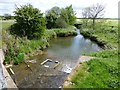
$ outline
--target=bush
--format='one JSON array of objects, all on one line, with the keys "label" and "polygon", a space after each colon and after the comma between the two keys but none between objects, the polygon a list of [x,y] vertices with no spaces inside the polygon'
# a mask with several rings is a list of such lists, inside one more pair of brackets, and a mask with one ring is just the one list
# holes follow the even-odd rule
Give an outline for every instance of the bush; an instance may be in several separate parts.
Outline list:
[{"label": "bush", "polygon": [[55,25],[56,23],[56,28],[66,28],[68,25],[63,18],[61,18],[61,17],[57,19]]},{"label": "bush", "polygon": [[61,10],[60,9],[60,8],[55,6],[55,7],[52,8],[46,12],[46,18],[47,24],[46,25],[48,29],[55,28],[56,26],[56,21],[60,15]]},{"label": "bush", "polygon": [[76,20],[75,12],[74,11],[72,7],[72,5],[69,6],[65,8],[59,9],[61,8],[57,7],[56,6],[46,12],[46,18],[47,24],[46,25],[48,29],[55,28],[65,28],[69,25],[74,25],[74,24]]},{"label": "bush", "polygon": [[58,37],[63,37],[72,36],[76,36],[77,34],[78,33],[74,30],[62,29],[53,29],[56,33]]},{"label": "bush", "polygon": [[16,22],[11,28],[11,33],[16,34],[20,36],[27,36],[29,40],[30,39],[37,38],[41,38],[41,37],[43,34],[45,30],[46,24],[45,17],[44,19],[43,14],[38,10],[40,9],[35,8],[34,9],[32,5],[24,5],[26,6],[21,6],[21,8],[17,8],[15,12],[15,16]]}]

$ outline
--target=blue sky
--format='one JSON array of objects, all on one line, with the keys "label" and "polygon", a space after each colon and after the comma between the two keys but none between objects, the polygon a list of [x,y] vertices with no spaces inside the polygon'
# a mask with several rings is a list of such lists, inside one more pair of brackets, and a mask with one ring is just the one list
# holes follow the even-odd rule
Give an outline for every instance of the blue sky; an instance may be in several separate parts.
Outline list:
[{"label": "blue sky", "polygon": [[35,7],[40,9],[43,13],[47,10],[55,6],[64,7],[68,6],[72,4],[74,11],[78,14],[75,16],[80,17],[81,17],[81,10],[86,7],[90,6],[94,4],[99,3],[105,6],[105,13],[104,17],[107,18],[117,18],[118,16],[118,1],[120,0],[0,0],[0,15],[4,15],[6,13],[12,14],[13,16],[13,11],[14,11],[16,6],[19,7],[21,6],[19,5],[24,5],[29,3],[33,5]]}]

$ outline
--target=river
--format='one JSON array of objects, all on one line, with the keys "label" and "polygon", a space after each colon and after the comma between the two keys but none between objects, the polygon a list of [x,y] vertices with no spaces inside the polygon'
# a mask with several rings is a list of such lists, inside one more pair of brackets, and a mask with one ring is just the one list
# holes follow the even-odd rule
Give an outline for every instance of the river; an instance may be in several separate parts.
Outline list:
[{"label": "river", "polygon": [[[45,50],[44,51],[44,55],[37,55],[30,58],[31,60],[35,60],[36,62],[37,63],[32,63],[28,62],[28,63],[32,70],[31,70],[28,68],[27,68],[25,63],[23,63],[19,65],[13,67],[13,71],[15,72],[15,76],[11,76],[16,79],[15,80],[18,86],[18,87],[23,88],[55,88],[62,87],[62,85],[65,79],[69,74],[71,71],[75,66],[80,56],[81,56],[84,54],[95,52],[97,52],[101,50],[101,48],[95,43],[88,39],[85,39],[80,33],[79,29],[77,29],[77,31],[78,35],[74,37],[61,37],[54,39],[51,40],[50,43],[51,46]],[[55,68],[51,68],[45,67],[40,63],[47,59],[50,59],[54,61],[58,61],[60,63],[58,67],[54,69]]]}]

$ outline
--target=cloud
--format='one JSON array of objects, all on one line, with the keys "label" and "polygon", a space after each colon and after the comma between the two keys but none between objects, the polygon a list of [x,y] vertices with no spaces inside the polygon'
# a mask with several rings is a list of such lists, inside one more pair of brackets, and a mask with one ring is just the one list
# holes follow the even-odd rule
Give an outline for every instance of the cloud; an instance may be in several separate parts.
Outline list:
[{"label": "cloud", "polygon": [[38,8],[43,12],[44,12],[49,9],[50,9],[55,6],[59,6],[60,8],[68,6],[72,4],[73,8],[74,8],[74,11],[76,11],[78,17],[81,17],[81,10],[82,8],[90,6],[97,3],[104,4],[106,6],[105,11],[106,11],[105,16],[106,17],[117,18],[118,16],[118,1],[120,0],[0,0],[0,15],[4,15],[5,13],[9,13],[13,15],[13,13],[11,13],[15,10],[15,6],[16,4],[19,8],[20,5],[24,5],[29,3],[33,5],[34,7]]}]

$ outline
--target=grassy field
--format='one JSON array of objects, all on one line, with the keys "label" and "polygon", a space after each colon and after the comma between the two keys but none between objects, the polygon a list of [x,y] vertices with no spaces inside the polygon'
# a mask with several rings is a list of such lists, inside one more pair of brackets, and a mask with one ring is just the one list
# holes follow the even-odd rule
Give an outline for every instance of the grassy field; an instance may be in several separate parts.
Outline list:
[{"label": "grassy field", "polygon": [[[118,88],[118,87],[120,84],[119,80],[118,79],[119,73],[120,73],[118,69],[118,63],[119,65],[118,58],[118,30],[117,25],[113,25],[115,24],[113,20],[112,22],[110,19],[112,25],[116,26],[117,27],[112,28],[107,24],[106,24],[102,27],[98,27],[94,32],[90,29],[84,29],[84,27],[81,31],[83,34],[89,38],[93,36],[95,36],[97,39],[99,41],[106,42],[104,43],[111,47],[107,50],[104,50],[100,52],[88,54],[87,56],[92,56],[97,57],[87,62],[83,63],[82,63],[80,68],[78,68],[78,72],[73,76],[71,82],[75,84],[69,86],[69,87],[74,88]],[[115,22],[117,22],[116,20]]]},{"label": "grassy field", "polygon": [[13,20],[4,20],[0,19],[0,48],[2,48],[2,33],[3,35],[5,33],[5,29],[6,30],[13,24],[14,24],[15,21]]},{"label": "grassy field", "polygon": [[[105,22],[109,25],[107,26],[113,26],[118,27],[118,19],[96,19],[96,22]],[[84,19],[78,19],[77,18],[76,23],[81,24],[82,24],[82,23]],[[88,22],[92,22],[91,18],[90,20],[89,18]],[[87,19],[86,18],[86,20],[87,20]]]}]

